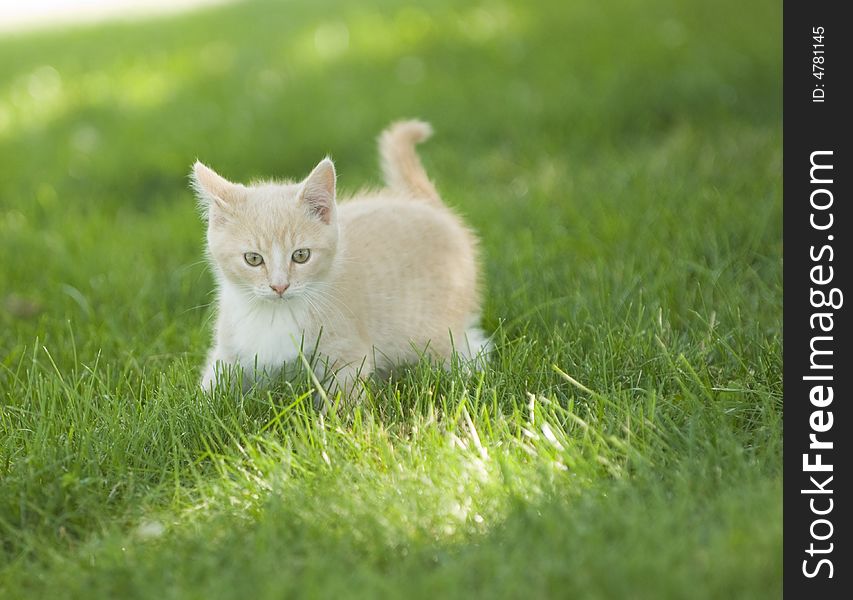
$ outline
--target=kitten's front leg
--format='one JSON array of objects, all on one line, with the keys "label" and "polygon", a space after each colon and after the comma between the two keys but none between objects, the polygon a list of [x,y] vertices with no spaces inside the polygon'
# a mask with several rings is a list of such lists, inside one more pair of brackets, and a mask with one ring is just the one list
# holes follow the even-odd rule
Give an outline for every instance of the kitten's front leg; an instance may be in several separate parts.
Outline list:
[{"label": "kitten's front leg", "polygon": [[204,392],[210,394],[216,387],[218,382],[225,372],[231,371],[232,375],[236,375],[236,371],[237,363],[236,358],[218,348],[212,349],[200,382],[200,386]]},{"label": "kitten's front leg", "polygon": [[200,386],[203,392],[210,394],[212,392],[216,383],[217,375],[215,362],[210,362],[205,369],[200,382]]},{"label": "kitten's front leg", "polygon": [[[373,373],[373,364],[366,356],[338,367],[324,367],[317,372],[318,379],[323,382],[324,392],[329,404],[334,404],[338,391],[341,396],[339,404],[345,407],[351,407],[361,403],[365,395],[364,380]],[[329,406],[323,403],[322,393],[318,392],[315,402],[325,412]]]}]

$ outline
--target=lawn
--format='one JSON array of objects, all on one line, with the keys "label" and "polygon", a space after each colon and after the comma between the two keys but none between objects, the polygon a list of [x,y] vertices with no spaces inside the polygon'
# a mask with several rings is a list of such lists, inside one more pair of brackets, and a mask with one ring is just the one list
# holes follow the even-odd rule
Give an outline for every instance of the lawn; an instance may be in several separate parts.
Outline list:
[{"label": "lawn", "polygon": [[[619,1],[357,3],[244,2],[156,20],[0,37],[0,598],[286,598],[290,597],[439,598],[775,598],[781,596],[782,474],[781,7],[778,2]],[[233,180],[304,176],[327,152],[336,160],[340,189],[351,192],[379,181],[374,138],[389,122],[402,116],[428,119],[437,133],[420,151],[440,191],[481,235],[485,289],[484,326],[494,334],[495,356],[481,375],[415,365],[390,382],[379,382],[355,414],[317,414],[304,377],[271,389],[203,397],[196,386],[212,328],[212,279],[203,259],[203,229],[186,179],[196,157]]]}]

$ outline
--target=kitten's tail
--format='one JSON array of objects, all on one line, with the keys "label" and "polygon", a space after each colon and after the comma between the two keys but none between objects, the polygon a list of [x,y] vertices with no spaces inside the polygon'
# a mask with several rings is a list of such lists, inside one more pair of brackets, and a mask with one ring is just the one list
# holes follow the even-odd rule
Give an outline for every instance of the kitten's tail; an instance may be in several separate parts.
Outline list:
[{"label": "kitten's tail", "polygon": [[440,196],[429,179],[415,150],[415,145],[429,138],[432,133],[432,128],[428,123],[416,120],[395,122],[379,135],[379,150],[382,170],[386,184],[391,189],[407,193],[418,199],[440,204]]}]

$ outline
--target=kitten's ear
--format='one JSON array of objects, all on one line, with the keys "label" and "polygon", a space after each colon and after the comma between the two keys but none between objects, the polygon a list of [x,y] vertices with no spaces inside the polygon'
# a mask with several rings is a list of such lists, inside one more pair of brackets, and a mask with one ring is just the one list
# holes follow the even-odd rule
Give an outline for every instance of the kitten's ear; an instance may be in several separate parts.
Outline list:
[{"label": "kitten's ear", "polygon": [[336,173],[333,162],[327,157],[318,164],[304,181],[300,193],[300,201],[304,202],[310,214],[317,217],[325,224],[330,224],[334,218],[335,212]]},{"label": "kitten's ear", "polygon": [[240,186],[230,182],[199,161],[195,162],[190,175],[191,184],[196,193],[200,207],[204,214],[209,217],[212,209],[216,208],[227,212],[231,210],[233,203],[236,199]]}]

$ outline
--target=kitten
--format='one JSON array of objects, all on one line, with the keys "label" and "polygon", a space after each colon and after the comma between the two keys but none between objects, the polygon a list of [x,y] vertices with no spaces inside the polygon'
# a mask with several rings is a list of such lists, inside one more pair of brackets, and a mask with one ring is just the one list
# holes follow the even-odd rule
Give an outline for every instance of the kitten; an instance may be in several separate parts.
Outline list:
[{"label": "kitten", "polygon": [[386,188],[336,203],[336,171],[330,158],[323,159],[301,183],[262,182],[247,186],[230,182],[197,161],[190,176],[208,225],[207,252],[218,286],[218,316],[214,341],[201,382],[202,389],[211,391],[224,367],[241,367],[249,385],[261,375],[272,375],[313,349],[321,359],[315,373],[333,393],[340,389],[346,397],[361,393],[360,378],[429,355],[448,366],[454,352],[475,365],[488,354],[489,342],[477,326],[480,308],[476,235],[441,200],[415,152],[415,144],[428,138],[432,129],[424,122],[407,121],[394,124],[378,138]]}]

